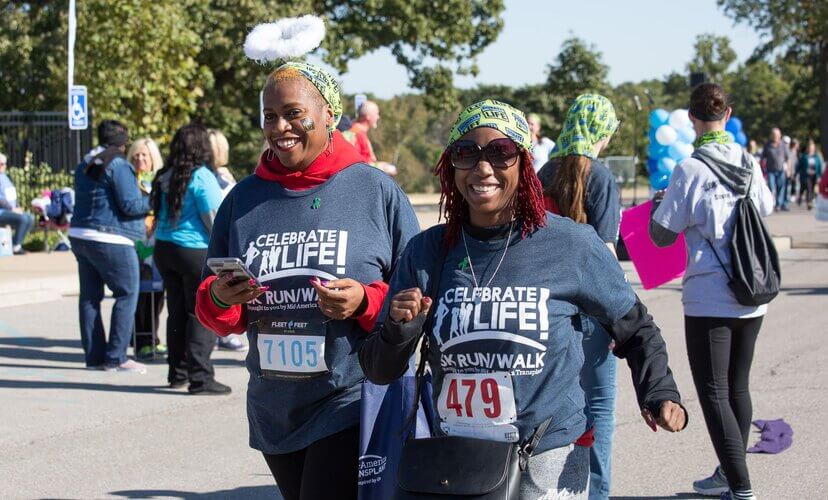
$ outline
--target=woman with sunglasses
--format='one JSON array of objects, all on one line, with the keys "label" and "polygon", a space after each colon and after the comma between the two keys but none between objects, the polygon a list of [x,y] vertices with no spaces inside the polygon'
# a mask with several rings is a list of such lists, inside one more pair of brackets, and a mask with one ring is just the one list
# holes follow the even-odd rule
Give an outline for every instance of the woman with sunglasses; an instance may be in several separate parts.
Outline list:
[{"label": "woman with sunglasses", "polygon": [[[584,94],[577,97],[569,109],[551,159],[537,174],[544,188],[544,199],[547,209],[577,222],[589,224],[614,255],[620,224],[620,196],[613,173],[596,158],[606,148],[620,124],[612,104],[606,97],[595,94]],[[610,492],[612,443],[615,423],[616,375],[616,359],[610,352],[611,338],[600,322],[585,315],[582,319],[583,334],[584,365],[581,374],[581,383],[586,395],[588,415],[593,423],[595,442],[590,450],[590,500],[607,499]]]},{"label": "woman with sunglasses", "polygon": [[251,447],[262,452],[285,500],[334,498],[356,499],[358,478],[360,391],[364,376],[356,355],[356,342],[371,330],[383,302],[391,272],[409,239],[420,230],[408,198],[389,177],[367,164],[335,128],[343,110],[338,83],[322,68],[300,62],[288,62],[269,74],[263,90],[264,136],[268,145],[253,175],[239,182],[225,198],[217,214],[208,251],[208,257],[237,257],[256,278],[236,283],[231,276],[209,276],[202,282],[198,297],[198,318],[221,336],[247,332],[250,349],[245,363],[250,374],[247,402]]},{"label": "woman with sunglasses", "polygon": [[589,476],[589,455],[586,446],[590,442],[579,375],[583,364],[581,312],[600,320],[616,341],[615,354],[629,361],[643,418],[655,430],[657,425],[674,432],[683,429],[687,420],[667,362],[666,346],[656,325],[625,279],[619,264],[590,227],[544,212],[541,186],[532,167],[529,130],[523,113],[505,103],[486,99],[463,110],[452,129],[448,145],[436,168],[442,187],[441,210],[447,221],[412,238],[395,271],[375,333],[363,339],[358,356],[368,378],[376,383],[390,383],[403,373],[422,333],[428,336],[428,360],[434,379],[434,404],[439,418],[438,433],[524,443],[547,419],[551,422],[521,478],[520,489],[523,500],[567,494],[586,499]]}]

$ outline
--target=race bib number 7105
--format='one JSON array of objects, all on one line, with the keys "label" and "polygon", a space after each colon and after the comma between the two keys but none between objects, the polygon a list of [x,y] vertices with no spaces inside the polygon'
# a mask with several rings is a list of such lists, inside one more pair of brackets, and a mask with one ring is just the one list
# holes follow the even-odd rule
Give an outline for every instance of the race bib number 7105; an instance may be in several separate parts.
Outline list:
[{"label": "race bib number 7105", "polygon": [[259,334],[258,343],[261,369],[280,372],[307,373],[322,372],[327,371],[324,355],[325,338],[320,336],[280,335]]},{"label": "race bib number 7105", "polygon": [[518,440],[517,428],[513,424],[516,420],[516,407],[511,375],[505,371],[491,373],[461,374],[451,373],[444,376],[442,387],[438,400],[438,410],[443,431],[450,435],[459,435],[501,441],[514,442]]},{"label": "race bib number 7105", "polygon": [[325,359],[325,341],[324,328],[321,321],[297,321],[280,318],[266,318],[259,321],[257,343],[260,368],[264,377],[289,378],[309,378],[329,371]]}]

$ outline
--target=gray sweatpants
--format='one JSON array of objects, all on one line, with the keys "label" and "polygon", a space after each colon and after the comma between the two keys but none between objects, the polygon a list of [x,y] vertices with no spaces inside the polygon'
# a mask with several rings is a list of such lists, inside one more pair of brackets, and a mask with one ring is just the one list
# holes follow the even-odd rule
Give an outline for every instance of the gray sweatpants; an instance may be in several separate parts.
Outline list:
[{"label": "gray sweatpants", "polygon": [[529,500],[588,499],[589,486],[589,448],[570,444],[570,445],[546,451],[531,457],[527,470],[521,474],[520,487],[520,500]]}]

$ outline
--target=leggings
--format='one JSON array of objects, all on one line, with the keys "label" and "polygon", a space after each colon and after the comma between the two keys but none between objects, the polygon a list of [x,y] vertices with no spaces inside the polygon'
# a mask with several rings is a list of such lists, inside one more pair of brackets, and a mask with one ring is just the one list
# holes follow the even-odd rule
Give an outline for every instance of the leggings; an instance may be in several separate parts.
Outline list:
[{"label": "leggings", "polygon": [[716,453],[731,490],[738,491],[751,489],[745,456],[752,417],[752,404],[749,391],[749,377],[755,344],[764,317],[742,319],[736,318],[697,317],[685,316],[685,332],[689,363],[707,427]]},{"label": "leggings", "polygon": [[265,459],[276,481],[284,500],[313,500],[330,499],[357,500],[357,484],[359,445],[359,427],[356,426],[316,441],[304,449],[284,454],[264,454]]}]

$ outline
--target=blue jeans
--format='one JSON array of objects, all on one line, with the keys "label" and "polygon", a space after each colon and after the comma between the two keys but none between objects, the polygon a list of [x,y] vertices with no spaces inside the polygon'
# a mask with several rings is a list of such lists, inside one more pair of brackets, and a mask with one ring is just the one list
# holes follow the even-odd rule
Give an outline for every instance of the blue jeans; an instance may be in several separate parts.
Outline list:
[{"label": "blue jeans", "polygon": [[589,499],[607,499],[610,492],[612,443],[614,432],[615,418],[614,414],[616,395],[616,358],[609,349],[611,338],[604,328],[594,319],[586,316],[581,316],[584,333],[582,345],[585,359],[581,374],[581,384],[586,396],[588,417],[592,420],[595,440],[594,444],[590,450],[590,472]]},{"label": "blue jeans", "polygon": [[[78,263],[80,287],[79,312],[81,339],[85,354],[86,366],[119,365],[127,360],[127,351],[133,331],[135,310],[137,305],[139,288],[139,269],[134,247],[128,245],[110,244],[75,238],[70,238],[72,249]],[[107,342],[100,308],[100,304],[104,296],[104,284],[112,290],[115,301],[111,317],[109,341]]]},{"label": "blue jeans", "polygon": [[786,173],[783,171],[768,171],[768,181],[770,190],[774,193],[776,199],[775,204],[776,208],[780,208],[787,207],[788,203],[787,188],[787,182]]},{"label": "blue jeans", "polygon": [[12,226],[14,230],[13,241],[12,243],[15,248],[22,244],[26,235],[32,228],[34,224],[34,219],[32,215],[27,213],[19,213],[6,209],[0,209],[0,226],[8,225]]}]

